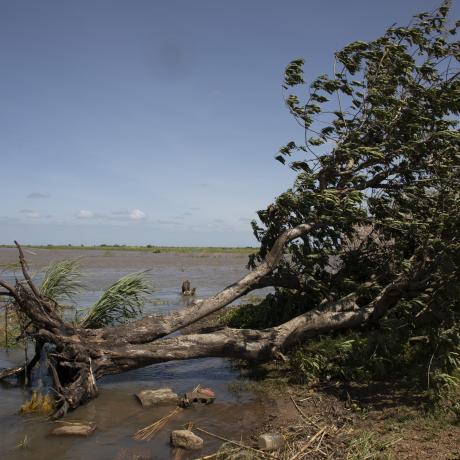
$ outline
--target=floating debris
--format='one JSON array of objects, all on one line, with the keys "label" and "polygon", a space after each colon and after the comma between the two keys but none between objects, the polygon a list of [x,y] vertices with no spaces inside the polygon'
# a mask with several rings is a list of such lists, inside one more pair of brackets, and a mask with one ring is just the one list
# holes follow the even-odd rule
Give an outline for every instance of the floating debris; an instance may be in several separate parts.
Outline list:
[{"label": "floating debris", "polygon": [[[210,388],[202,388],[199,383],[191,392],[187,392],[179,401],[178,395],[169,388],[164,388],[156,390],[144,390],[136,395],[143,407],[151,407],[157,405],[174,403],[179,405],[174,410],[167,415],[151,424],[137,431],[132,437],[136,440],[141,440],[148,441],[162,428],[163,428],[170,419],[185,409],[191,406],[195,403],[210,404],[215,400],[215,394]],[[192,426],[189,426],[189,431]]]}]

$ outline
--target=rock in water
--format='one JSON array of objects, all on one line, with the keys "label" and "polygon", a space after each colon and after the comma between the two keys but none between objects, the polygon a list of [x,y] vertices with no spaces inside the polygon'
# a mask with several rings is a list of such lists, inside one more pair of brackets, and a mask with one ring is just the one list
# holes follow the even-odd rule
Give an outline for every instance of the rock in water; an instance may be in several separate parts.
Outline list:
[{"label": "rock in water", "polygon": [[277,433],[266,433],[259,436],[258,441],[258,445],[260,450],[266,451],[270,451],[279,449],[284,446],[285,442],[284,438],[281,434]]},{"label": "rock in water", "polygon": [[192,432],[188,430],[174,430],[171,434],[171,445],[174,447],[178,447],[190,450],[197,450],[203,448],[203,439],[196,435]]},{"label": "rock in water", "polygon": [[135,394],[144,408],[148,408],[153,406],[164,405],[177,405],[179,401],[178,395],[169,388],[163,388],[155,390],[145,390]]},{"label": "rock in water", "polygon": [[79,422],[60,422],[56,427],[51,430],[50,435],[57,436],[72,436],[87,437],[95,431],[96,427],[95,423]]}]

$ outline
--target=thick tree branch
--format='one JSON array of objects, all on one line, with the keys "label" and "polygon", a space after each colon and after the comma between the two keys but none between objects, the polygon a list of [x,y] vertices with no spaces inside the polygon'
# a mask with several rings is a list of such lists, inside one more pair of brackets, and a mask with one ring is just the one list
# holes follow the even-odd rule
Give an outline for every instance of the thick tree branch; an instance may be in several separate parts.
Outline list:
[{"label": "thick tree branch", "polygon": [[230,285],[216,295],[204,300],[197,300],[183,309],[168,314],[148,316],[128,324],[102,330],[102,337],[118,336],[122,340],[134,344],[147,343],[181,329],[215,312],[251,291],[257,288],[262,279],[271,273],[280,261],[287,243],[310,231],[314,228],[314,224],[306,223],[285,231],[276,241],[262,263],[238,281]]},{"label": "thick tree branch", "polygon": [[410,276],[404,274],[388,285],[367,306],[359,307],[357,301],[359,297],[358,293],[353,293],[335,302],[331,302],[301,315],[279,326],[263,330],[234,329],[228,328],[205,334],[191,334],[143,344],[121,344],[114,347],[100,347],[96,360],[100,365],[97,376],[120,372],[120,368],[127,370],[167,361],[211,357],[223,357],[252,360],[267,360],[275,358],[279,351],[286,351],[308,338],[314,337],[326,332],[354,328],[368,322],[378,320],[397,304],[400,299],[413,297],[425,286],[427,269]]},{"label": "thick tree branch", "polygon": [[11,296],[15,298],[16,301],[20,300],[19,299],[18,294],[15,288],[14,288],[7,283],[0,280],[0,286],[1,286],[6,289]]}]

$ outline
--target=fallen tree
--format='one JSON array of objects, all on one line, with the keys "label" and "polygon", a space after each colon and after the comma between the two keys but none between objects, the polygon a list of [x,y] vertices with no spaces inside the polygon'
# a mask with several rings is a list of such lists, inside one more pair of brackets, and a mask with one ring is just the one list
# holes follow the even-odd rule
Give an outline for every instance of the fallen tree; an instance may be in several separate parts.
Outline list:
[{"label": "fallen tree", "polygon": [[[455,329],[460,308],[460,290],[458,284],[460,250],[459,135],[457,126],[460,109],[460,89],[458,67],[460,52],[458,41],[446,39],[446,33],[455,36],[457,26],[447,27],[447,2],[434,12],[420,14],[412,25],[405,28],[390,28],[383,37],[369,43],[354,42],[336,54],[336,64],[333,77],[321,76],[310,85],[306,103],[301,104],[297,95],[286,96],[287,106],[305,130],[305,146],[290,142],[277,157],[284,164],[287,157],[299,152],[307,156],[290,164],[299,174],[294,186],[259,214],[260,224],[253,223],[254,231],[262,246],[250,261],[251,272],[210,298],[196,300],[183,309],[162,315],[154,315],[116,326],[89,327],[89,322],[71,323],[63,320],[58,303],[32,282],[21,247],[17,244],[24,280],[12,285],[0,280],[1,294],[23,318],[23,332],[36,343],[36,357],[24,367],[3,371],[0,378],[20,373],[27,375],[45,345],[49,347],[49,366],[58,400],[57,418],[97,395],[97,378],[165,361],[217,356],[253,360],[268,360],[284,356],[289,349],[311,337],[351,328],[378,327],[381,320],[389,315],[404,319],[408,336],[420,325],[431,338],[430,347],[438,349],[435,341],[440,332]],[[223,308],[249,292],[264,286],[275,286],[278,312],[287,307],[286,301],[301,305],[301,310],[281,323],[258,329],[223,328],[209,333],[168,336]],[[286,68],[285,89],[304,84],[301,60],[295,60]],[[331,97],[336,97],[335,110],[330,109]]]},{"label": "fallen tree", "polygon": [[[153,364],[169,361],[207,357],[223,357],[262,361],[277,358],[294,344],[308,337],[325,332],[358,326],[372,318],[377,320],[402,297],[408,298],[423,287],[429,278],[428,273],[432,268],[431,263],[408,276],[404,275],[387,286],[374,300],[364,307],[358,306],[359,294],[353,294],[305,313],[277,327],[258,331],[226,328],[210,333],[185,335],[157,341],[161,337],[190,324],[226,305],[233,300],[257,287],[259,278],[268,268],[253,272],[209,299],[196,301],[189,307],[169,314],[148,316],[137,321],[116,327],[97,329],[83,329],[63,320],[55,302],[42,295],[28,273],[21,246],[17,242],[25,283],[17,283],[14,287],[0,280],[0,284],[14,300],[15,305],[30,321],[31,328],[26,332],[38,345],[33,362],[29,363],[29,370],[36,363],[43,344],[53,344],[53,351],[48,354],[50,370],[61,406],[54,416],[58,417],[97,395],[96,380],[105,375],[119,373]],[[0,379],[27,372],[24,367],[1,371]],[[302,230],[285,233],[278,241],[287,241]],[[276,258],[269,258],[267,264],[272,272]],[[276,245],[276,253],[280,249],[280,245]]]}]

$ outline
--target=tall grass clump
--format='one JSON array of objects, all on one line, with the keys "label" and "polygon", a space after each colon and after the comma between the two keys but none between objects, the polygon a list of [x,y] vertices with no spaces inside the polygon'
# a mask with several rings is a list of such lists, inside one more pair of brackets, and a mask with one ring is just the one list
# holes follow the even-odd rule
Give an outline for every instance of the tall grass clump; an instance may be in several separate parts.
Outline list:
[{"label": "tall grass clump", "polygon": [[30,399],[23,404],[20,409],[21,415],[26,415],[34,413],[40,415],[50,415],[54,411],[55,407],[54,398],[49,394],[43,394],[39,392],[34,391]]},{"label": "tall grass clump", "polygon": [[110,286],[79,322],[79,325],[84,328],[98,328],[110,325],[122,323],[139,315],[146,300],[146,297],[154,291],[152,287],[145,278],[145,272],[128,274]]},{"label": "tall grass clump", "polygon": [[71,299],[82,289],[83,285],[81,281],[82,274],[80,264],[78,259],[72,260],[64,260],[53,263],[47,268],[42,282],[40,287],[40,291],[43,296],[56,301],[56,302],[65,298]]},{"label": "tall grass clump", "polygon": [[289,376],[291,381],[301,384],[332,380],[348,382],[352,381],[364,383],[375,382],[394,382],[417,391],[421,396],[425,396],[426,409],[452,413],[460,421],[460,404],[458,400],[460,389],[460,330],[456,327],[441,331],[431,335],[421,335],[419,330],[409,331],[387,326],[383,322],[379,329],[367,331],[350,331],[330,336],[321,336],[298,346],[289,354]]}]

